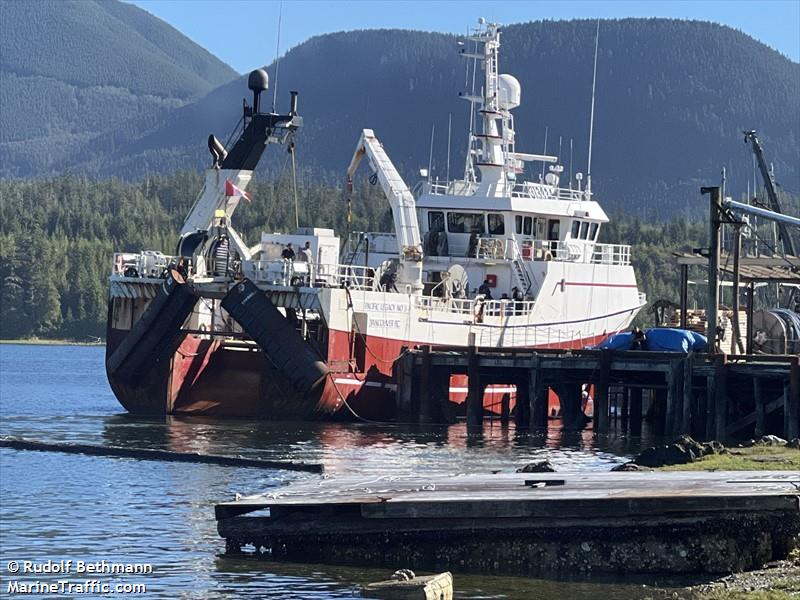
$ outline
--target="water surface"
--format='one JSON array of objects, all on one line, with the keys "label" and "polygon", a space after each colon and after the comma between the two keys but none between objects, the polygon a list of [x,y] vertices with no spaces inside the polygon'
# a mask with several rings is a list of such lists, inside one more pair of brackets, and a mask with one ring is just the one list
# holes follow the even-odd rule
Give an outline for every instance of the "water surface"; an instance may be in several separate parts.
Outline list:
[{"label": "water surface", "polygon": [[[391,573],[384,569],[285,564],[264,561],[251,556],[226,556],[224,542],[216,533],[213,504],[240,494],[255,494],[316,475],[197,464],[171,463],[0,449],[0,584],[6,593],[8,560],[71,560],[152,563],[152,575],[116,576],[118,581],[146,583],[149,597],[224,598],[363,598],[358,584],[385,578]],[[527,435],[488,421],[482,438],[467,436],[464,425],[421,428],[335,423],[276,423],[178,418],[145,419],[128,416],[117,403],[105,380],[103,347],[2,345],[0,349],[0,433],[48,441],[65,441],[323,463],[327,473],[376,475],[397,474],[431,475],[513,470],[525,463],[546,458],[560,471],[607,470],[641,448],[643,440],[611,435],[598,439],[589,432],[563,434],[557,429]],[[589,598],[626,599],[657,596],[661,592],[637,583],[572,583],[513,578],[456,575],[458,598]]]}]

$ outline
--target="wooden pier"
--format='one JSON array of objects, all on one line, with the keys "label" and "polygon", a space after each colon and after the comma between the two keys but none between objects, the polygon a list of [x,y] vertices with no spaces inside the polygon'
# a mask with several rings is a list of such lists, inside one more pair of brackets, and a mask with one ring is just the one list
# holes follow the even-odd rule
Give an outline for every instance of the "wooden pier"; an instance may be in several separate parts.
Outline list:
[{"label": "wooden pier", "polygon": [[711,573],[751,569],[785,556],[800,543],[800,474],[789,472],[604,472],[565,474],[508,473],[453,476],[377,477],[333,476],[273,490],[270,494],[248,497],[215,506],[219,534],[226,539],[228,552],[237,553],[250,544],[269,559],[346,564],[534,576],[578,576],[593,573]]},{"label": "wooden pier", "polygon": [[[447,393],[450,374],[465,374],[468,378],[466,413],[468,429],[473,432],[481,431],[484,415],[483,395],[487,384],[504,384],[517,386],[514,416],[517,427],[544,427],[548,421],[548,388],[558,395],[564,427],[583,427],[586,423],[581,404],[581,389],[584,384],[593,386],[593,426],[596,433],[608,432],[613,425],[636,434],[641,432],[642,419],[648,418],[656,432],[666,435],[688,434],[704,439],[726,440],[733,436],[758,436],[771,433],[791,439],[800,435],[800,366],[798,356],[694,354],[635,351],[586,350],[503,350],[479,348],[455,349],[422,347],[408,352],[398,365],[398,420],[405,422],[452,422],[453,416]],[[501,418],[507,417],[507,411],[501,407]]]}]

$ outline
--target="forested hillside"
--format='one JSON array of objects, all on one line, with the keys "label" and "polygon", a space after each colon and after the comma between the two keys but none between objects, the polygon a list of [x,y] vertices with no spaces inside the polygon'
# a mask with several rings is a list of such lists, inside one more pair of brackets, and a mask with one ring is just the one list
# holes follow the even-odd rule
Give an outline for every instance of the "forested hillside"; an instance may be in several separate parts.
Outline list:
[{"label": "forested hillside", "polygon": [[[169,176],[155,176],[134,184],[116,179],[99,181],[67,176],[38,180],[0,182],[0,338],[104,336],[108,279],[115,251],[161,250],[168,254],[174,252],[180,227],[202,185],[201,175],[191,172],[182,172]],[[257,240],[262,230],[294,229],[294,205],[285,201],[292,195],[286,176],[278,182],[253,182],[249,188],[255,197],[252,203],[242,203],[236,215],[236,226],[248,240]],[[335,227],[340,233],[346,231],[345,203],[340,190],[313,184],[311,177],[303,177],[299,184],[301,224]],[[353,230],[386,229],[391,221],[385,200],[374,187],[367,185],[356,195]]]},{"label": "forested hillside", "polygon": [[[593,163],[593,187],[607,208],[647,219],[697,213],[699,186],[717,180],[722,166],[728,167],[729,189],[740,194],[752,176],[751,154],[741,140],[741,129],[757,129],[779,180],[790,190],[800,190],[800,66],[741,32],[711,23],[658,19],[601,21]],[[298,137],[298,161],[318,173],[342,173],[361,127],[372,127],[408,179],[414,181],[418,167],[427,166],[431,127],[435,125],[434,176],[445,177],[448,115],[453,119],[451,176],[463,173],[469,105],[456,97],[465,88],[465,62],[457,56],[457,37],[433,33],[385,30],[348,32],[315,37],[289,51],[280,63],[278,109],[286,109],[289,89],[298,89],[305,126]],[[572,172],[586,171],[586,163],[595,21],[536,22],[506,26],[502,38],[500,70],[516,75],[522,84],[522,106],[515,111],[518,151],[542,152],[548,128],[547,152],[560,154],[569,173],[569,141],[573,140]],[[225,140],[240,116],[242,98],[249,95],[242,77],[211,92],[201,100],[163,114],[159,125],[142,134],[135,142],[90,149],[65,163],[63,168],[130,179],[181,168],[197,169],[207,163],[205,139],[210,131]]]},{"label": "forested hillside", "polygon": [[238,75],[234,70],[167,24],[135,6],[115,0],[0,0],[0,175],[17,176],[45,173],[83,160],[94,151],[111,151],[137,137],[157,123],[166,112],[197,98]]},{"label": "forested hillside", "polygon": [[[202,183],[199,174],[182,172],[169,177],[157,176],[133,183],[116,180],[97,181],[67,176],[35,181],[0,181],[0,338],[13,338],[34,336],[82,338],[88,335],[103,336],[105,331],[107,289],[113,252],[158,249],[171,254],[177,242],[177,232]],[[640,285],[652,300],[663,298],[678,301],[677,271],[671,259],[671,252],[706,245],[706,224],[677,219],[665,224],[655,224],[624,217],[614,220],[601,234],[602,240],[634,244],[633,259]],[[289,179],[284,177],[276,183],[257,181],[250,185],[254,195],[252,203],[242,203],[235,217],[235,225],[251,243],[264,231],[293,230],[294,216]],[[341,190],[311,183],[313,179],[306,173],[299,185],[301,223],[333,228],[344,238],[347,232],[345,199]],[[391,222],[387,204],[378,187],[366,185],[358,188],[354,197],[352,230],[389,230]],[[651,318],[647,311],[641,319]]]}]

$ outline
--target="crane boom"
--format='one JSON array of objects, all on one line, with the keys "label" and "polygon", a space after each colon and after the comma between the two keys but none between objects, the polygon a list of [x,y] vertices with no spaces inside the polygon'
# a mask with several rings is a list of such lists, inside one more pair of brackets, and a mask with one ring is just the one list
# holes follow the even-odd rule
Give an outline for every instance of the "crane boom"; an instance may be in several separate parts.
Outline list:
[{"label": "crane boom", "polygon": [[[774,181],[766,162],[761,145],[756,135],[756,131],[752,130],[743,132],[745,136],[745,143],[750,142],[765,186],[772,211],[779,213],[783,213],[775,188]],[[778,222],[779,237],[783,244],[784,253],[791,255],[795,255],[794,244],[785,223]]]},{"label": "crane boom", "polygon": [[403,269],[398,275],[401,282],[410,285],[414,291],[422,290],[422,266],[423,252],[416,211],[415,199],[374,133],[371,129],[363,129],[347,171],[348,184],[352,184],[352,178],[362,159],[366,155],[390,204],[398,245],[399,258]]}]

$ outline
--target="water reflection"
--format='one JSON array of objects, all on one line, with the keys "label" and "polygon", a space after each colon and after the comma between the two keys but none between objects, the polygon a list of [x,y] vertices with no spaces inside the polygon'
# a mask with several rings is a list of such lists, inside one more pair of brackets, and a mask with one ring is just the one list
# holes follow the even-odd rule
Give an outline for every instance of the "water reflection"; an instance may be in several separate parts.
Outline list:
[{"label": "water reflection", "polygon": [[[227,557],[213,517],[213,504],[240,494],[258,493],[313,476],[305,473],[15,451],[1,448],[0,565],[9,560],[81,559],[152,562],[157,572],[145,581],[155,597],[171,597],[179,589],[185,597],[210,598],[338,598],[353,597],[354,585],[387,577],[388,573],[375,569],[277,564],[246,557]],[[447,426],[378,426],[365,424],[228,421],[222,423],[200,418],[138,418],[122,413],[105,380],[102,348],[78,347],[3,346],[0,350],[0,433],[50,441],[64,441],[322,463],[330,474],[398,475],[511,471],[530,461],[547,459],[560,471],[608,469],[653,440],[616,435],[594,436],[591,431],[562,431],[555,422],[549,430],[520,431],[488,419],[482,436],[469,436],[463,423]],[[635,585],[569,584],[510,578],[456,576],[459,598],[635,598],[659,595]]]}]

